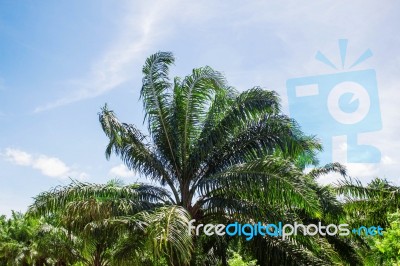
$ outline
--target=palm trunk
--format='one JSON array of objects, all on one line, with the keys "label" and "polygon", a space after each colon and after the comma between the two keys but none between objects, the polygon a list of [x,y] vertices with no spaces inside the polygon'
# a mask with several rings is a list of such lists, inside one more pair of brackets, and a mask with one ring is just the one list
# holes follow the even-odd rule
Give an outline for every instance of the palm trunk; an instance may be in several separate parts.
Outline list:
[{"label": "palm trunk", "polygon": [[97,245],[95,253],[93,256],[93,262],[92,266],[103,266],[102,253],[102,248],[98,245]]}]

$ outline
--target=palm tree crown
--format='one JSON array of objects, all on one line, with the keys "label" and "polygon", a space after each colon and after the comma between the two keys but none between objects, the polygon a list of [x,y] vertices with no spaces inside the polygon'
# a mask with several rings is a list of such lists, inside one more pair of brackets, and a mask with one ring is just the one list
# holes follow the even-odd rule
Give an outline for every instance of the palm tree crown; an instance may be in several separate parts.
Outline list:
[{"label": "palm tree crown", "polygon": [[146,136],[133,125],[120,123],[114,113],[105,106],[100,114],[100,121],[104,131],[110,140],[106,150],[107,159],[113,153],[118,154],[129,168],[163,185],[167,185],[172,194],[171,203],[184,207],[192,217],[199,219],[204,215],[222,211],[230,211],[239,213],[247,209],[247,199],[254,195],[256,185],[265,202],[289,202],[310,210],[317,208],[299,179],[300,174],[286,158],[295,158],[303,154],[311,154],[320,146],[314,139],[303,134],[294,121],[281,113],[278,95],[272,91],[267,91],[257,87],[240,93],[227,85],[225,80],[221,74],[209,67],[194,69],[191,75],[182,78],[176,78],[171,83],[168,76],[169,66],[174,63],[173,54],[166,52],[158,52],[147,59],[143,69],[144,78],[141,94],[150,136]]}]

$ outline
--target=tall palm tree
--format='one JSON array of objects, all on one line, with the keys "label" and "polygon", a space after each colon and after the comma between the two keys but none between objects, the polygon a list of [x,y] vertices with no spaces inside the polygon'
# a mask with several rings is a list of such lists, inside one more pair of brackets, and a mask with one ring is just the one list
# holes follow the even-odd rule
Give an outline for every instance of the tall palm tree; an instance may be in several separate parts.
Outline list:
[{"label": "tall palm tree", "polygon": [[[105,106],[100,114],[100,121],[104,131],[110,140],[106,152],[107,159],[113,153],[118,154],[129,168],[169,188],[172,194],[172,203],[184,207],[194,219],[200,219],[211,212],[222,211],[233,208],[235,212],[243,206],[228,194],[254,195],[255,183],[259,183],[258,190],[264,192],[270,188],[262,197],[269,201],[290,199],[290,205],[300,205],[313,212],[319,208],[309,195],[307,187],[302,186],[301,174],[285,158],[296,157],[304,153],[312,152],[320,146],[313,138],[304,135],[294,121],[281,113],[278,96],[275,92],[263,90],[257,87],[241,93],[227,86],[223,76],[209,67],[194,69],[192,74],[183,79],[175,78],[173,84],[169,82],[168,74],[169,66],[175,61],[171,53],[159,52],[149,57],[143,68],[144,77],[141,92],[149,133],[149,137],[140,132],[135,126],[119,122],[114,113]],[[275,156],[278,152],[281,156]]]},{"label": "tall palm tree", "polygon": [[155,248],[167,256],[172,265],[188,264],[193,250],[191,236],[185,235],[185,225],[191,219],[204,223],[208,222],[253,221],[277,222],[287,217],[287,213],[295,209],[300,209],[311,217],[321,217],[320,203],[316,192],[305,179],[302,170],[296,166],[296,158],[313,158],[320,145],[314,138],[303,134],[296,122],[281,113],[278,94],[256,87],[240,93],[227,85],[222,74],[209,67],[194,69],[191,75],[171,81],[168,75],[170,65],[174,63],[174,56],[168,52],[158,52],[148,57],[143,68],[143,85],[140,93],[148,129],[148,136],[133,125],[120,122],[113,111],[106,104],[98,115],[101,125],[109,140],[106,150],[106,157],[116,154],[123,160],[127,167],[159,185],[155,186],[141,184],[117,188],[81,183],[40,194],[31,209],[35,213],[44,214],[67,208],[71,202],[99,199],[112,199],[116,208],[111,208],[114,220],[141,229],[146,228],[146,235],[155,237]]}]

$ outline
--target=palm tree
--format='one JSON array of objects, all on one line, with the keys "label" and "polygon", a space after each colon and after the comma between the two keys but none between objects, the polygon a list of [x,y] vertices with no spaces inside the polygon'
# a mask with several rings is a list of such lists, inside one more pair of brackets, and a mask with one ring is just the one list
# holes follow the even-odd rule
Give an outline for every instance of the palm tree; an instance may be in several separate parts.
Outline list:
[{"label": "palm tree", "polygon": [[[150,216],[143,217],[140,224],[134,222],[140,217],[133,214],[147,215],[144,211],[153,208],[158,204],[152,203],[156,198],[161,201],[162,189],[155,191],[152,187],[133,185],[124,186],[122,182],[114,179],[104,185],[89,184],[73,181],[69,186],[57,187],[48,192],[44,192],[37,196],[35,202],[28,211],[28,216],[39,217],[44,214],[49,222],[44,224],[37,230],[35,246],[38,251],[55,261],[62,259],[70,264],[74,262],[89,266],[126,265],[143,265],[144,247],[148,247],[153,243],[149,241],[143,241],[143,230],[144,220],[149,221]],[[177,210],[172,210],[169,214],[168,219],[174,219],[173,213]],[[176,220],[173,225],[167,228],[175,231]],[[127,237],[132,242],[127,246]],[[175,245],[179,245],[178,241],[174,241]],[[172,238],[175,234],[169,234]],[[168,213],[165,209],[163,213]],[[148,231],[146,232],[153,237]]]},{"label": "palm tree", "polygon": [[1,265],[29,265],[32,261],[32,253],[30,247],[31,242],[35,227],[35,224],[30,220],[25,220],[23,214],[16,212],[12,212],[11,218],[7,219],[3,216],[1,217],[0,224],[0,261]]},{"label": "palm tree", "polygon": [[[174,63],[174,56],[168,52],[158,52],[148,57],[143,68],[143,85],[140,93],[143,104],[149,134],[145,135],[133,125],[120,122],[113,111],[105,104],[99,115],[101,125],[109,140],[106,150],[106,158],[116,153],[128,167],[160,186],[137,184],[118,188],[84,183],[76,183],[67,187],[54,189],[38,196],[31,209],[32,213],[47,214],[75,206],[87,205],[90,200],[107,202],[108,216],[93,220],[111,223],[118,222],[155,238],[155,242],[151,246],[168,258],[170,265],[187,265],[194,250],[191,236],[186,234],[185,225],[192,218],[198,222],[263,221],[268,223],[282,221],[295,209],[300,209],[311,217],[321,217],[320,204],[316,191],[310,186],[296,162],[297,158],[313,158],[320,145],[314,138],[303,134],[296,122],[281,113],[278,94],[256,87],[240,93],[228,85],[221,74],[209,67],[194,69],[192,73],[184,78],[175,78],[172,83],[168,76],[169,66]],[[285,251],[282,256],[291,256]]]},{"label": "palm tree", "polygon": [[[226,207],[232,205],[236,212],[242,205],[227,197],[228,193],[254,194],[254,183],[259,182],[259,191],[264,190],[268,184],[273,189],[264,194],[264,198],[272,201],[276,200],[291,199],[291,205],[296,204],[305,207],[311,212],[318,209],[314,202],[308,197],[307,188],[301,186],[301,174],[285,159],[314,151],[320,145],[311,137],[305,136],[293,120],[280,113],[279,99],[275,92],[263,90],[257,87],[238,94],[233,88],[227,86],[223,76],[209,67],[194,69],[192,74],[183,79],[175,78],[173,84],[169,83],[168,68],[175,60],[171,53],[159,52],[148,58],[143,69],[144,76],[141,93],[151,141],[133,125],[120,123],[114,113],[105,106],[100,114],[100,121],[104,131],[110,140],[106,153],[108,159],[112,153],[118,154],[129,168],[169,188],[172,194],[172,203],[184,207],[194,219],[201,219],[204,215],[205,206],[215,207],[205,209],[226,213]],[[275,156],[279,152],[284,156]],[[216,205],[222,202],[221,208]]]},{"label": "palm tree", "polygon": [[[39,266],[46,265],[50,265],[51,258],[40,252],[40,248],[37,244],[36,239],[36,235],[43,224],[40,220],[27,217],[21,213],[17,212],[12,212],[11,218],[7,219],[4,216],[0,217],[0,265],[35,265]],[[46,249],[51,249],[48,245]]]},{"label": "palm tree", "polygon": [[[35,250],[37,254],[40,254],[44,265],[63,266],[70,265],[74,265],[74,263],[82,262],[86,262],[85,258],[81,255],[83,250],[84,252],[86,247],[84,241],[70,232],[65,228],[58,224],[57,226],[47,223],[42,223],[37,229],[35,234],[33,237],[30,249]],[[41,265],[43,264],[37,263],[34,265]]]}]

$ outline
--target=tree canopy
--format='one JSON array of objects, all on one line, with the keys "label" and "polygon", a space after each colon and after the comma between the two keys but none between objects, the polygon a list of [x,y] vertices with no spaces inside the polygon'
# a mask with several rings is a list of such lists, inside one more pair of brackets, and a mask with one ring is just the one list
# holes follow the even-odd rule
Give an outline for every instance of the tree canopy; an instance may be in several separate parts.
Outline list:
[{"label": "tree canopy", "polygon": [[[368,188],[355,184],[347,177],[345,168],[337,162],[319,167],[316,155],[322,148],[316,137],[304,134],[297,122],[282,113],[278,93],[257,87],[242,92],[230,87],[222,74],[208,66],[195,69],[185,77],[169,78],[169,70],[175,59],[171,52],[158,52],[148,57],[143,67],[143,79],[140,93],[147,132],[141,132],[136,125],[122,122],[106,103],[98,115],[101,126],[108,140],[105,150],[105,157],[118,156],[130,170],[147,179],[149,183],[124,184],[118,180],[112,180],[105,185],[73,181],[70,185],[57,187],[36,196],[26,215],[15,214],[9,221],[4,216],[0,221],[0,264],[9,265],[187,265],[296,265],[363,265],[362,253],[356,250],[366,242],[337,236],[292,236],[285,239],[259,235],[247,242],[244,237],[210,236],[196,235],[188,230],[188,222],[193,219],[198,223],[268,223],[338,224],[355,214],[360,216],[361,207],[383,201],[382,195],[391,195],[394,203],[384,210],[375,209],[376,213],[361,213],[369,221],[376,221],[383,212],[393,212],[398,208],[396,187],[377,181]],[[316,181],[320,176],[337,172],[344,178],[337,188],[319,185]],[[343,202],[337,199],[335,192],[356,197]],[[13,233],[14,223],[18,224],[18,234]],[[314,166],[310,172],[304,171],[305,166]]]}]

